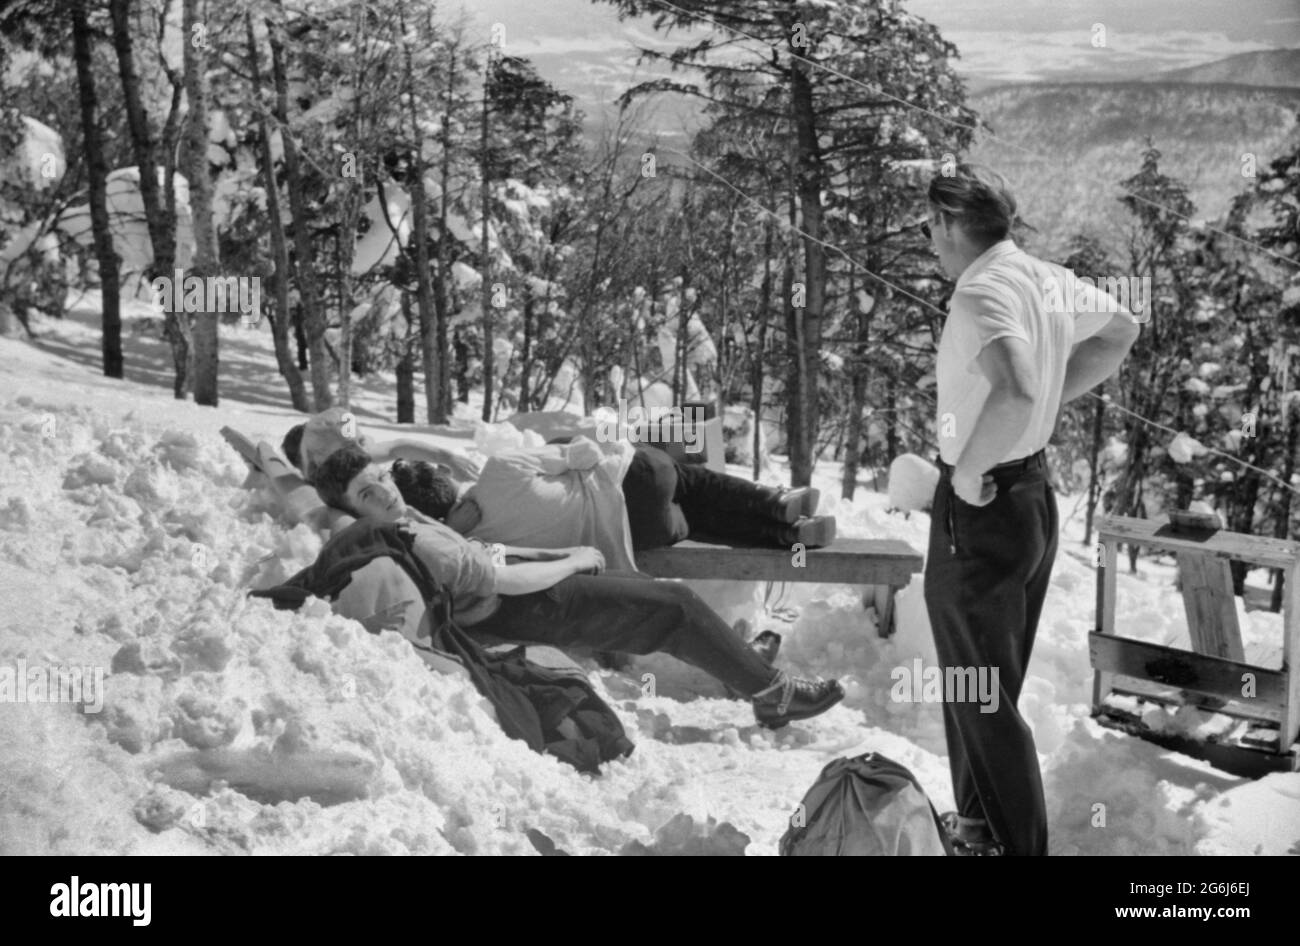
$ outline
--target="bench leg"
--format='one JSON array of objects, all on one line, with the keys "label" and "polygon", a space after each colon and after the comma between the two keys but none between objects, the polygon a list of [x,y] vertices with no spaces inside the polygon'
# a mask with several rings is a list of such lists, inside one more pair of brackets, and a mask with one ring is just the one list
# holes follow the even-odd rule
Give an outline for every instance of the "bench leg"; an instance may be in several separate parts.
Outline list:
[{"label": "bench leg", "polygon": [[865,596],[864,605],[874,606],[877,617],[877,631],[880,638],[892,637],[895,631],[895,596],[899,588],[892,585],[873,585],[869,594]]}]

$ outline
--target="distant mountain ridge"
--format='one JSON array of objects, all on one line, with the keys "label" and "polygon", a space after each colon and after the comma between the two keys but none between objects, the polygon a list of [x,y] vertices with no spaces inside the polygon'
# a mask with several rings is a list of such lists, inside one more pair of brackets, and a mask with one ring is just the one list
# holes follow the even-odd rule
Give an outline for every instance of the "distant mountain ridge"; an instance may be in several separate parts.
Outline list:
[{"label": "distant mountain ridge", "polygon": [[1233,197],[1250,183],[1243,171],[1252,163],[1261,168],[1293,146],[1300,132],[1295,118],[1300,107],[1300,88],[1178,82],[1094,82],[1001,86],[971,95],[969,101],[993,131],[979,138],[970,158],[1003,171],[1013,185],[1024,216],[1038,231],[1031,242],[1043,255],[1065,256],[1071,236],[1084,231],[1115,247],[1130,219],[1118,200],[1118,182],[1137,173],[1148,138],[1161,153],[1161,171],[1187,183],[1197,219],[1217,218],[1227,210]]},{"label": "distant mountain ridge", "polygon": [[1242,53],[1204,64],[1156,73],[1142,78],[1141,82],[1176,82],[1194,84],[1226,84],[1246,86],[1300,89],[1300,49],[1276,49]]}]

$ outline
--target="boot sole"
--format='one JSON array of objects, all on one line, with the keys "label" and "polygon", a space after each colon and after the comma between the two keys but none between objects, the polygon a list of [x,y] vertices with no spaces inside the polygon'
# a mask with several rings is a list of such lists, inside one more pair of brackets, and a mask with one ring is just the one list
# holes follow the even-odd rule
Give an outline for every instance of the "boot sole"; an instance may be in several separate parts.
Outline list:
[{"label": "boot sole", "polygon": [[821,498],[819,489],[812,487],[804,487],[787,491],[786,497],[783,502],[779,505],[774,518],[788,525],[794,525],[801,518],[813,516]]},{"label": "boot sole", "polygon": [[832,544],[837,535],[836,520],[832,517],[827,516],[798,521],[792,527],[792,541],[801,543],[808,547],[822,547]]}]

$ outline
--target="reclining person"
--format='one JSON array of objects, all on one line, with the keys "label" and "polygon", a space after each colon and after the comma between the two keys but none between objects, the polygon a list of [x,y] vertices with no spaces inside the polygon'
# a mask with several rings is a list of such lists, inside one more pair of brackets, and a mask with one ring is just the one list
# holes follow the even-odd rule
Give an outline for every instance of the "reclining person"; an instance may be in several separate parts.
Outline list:
[{"label": "reclining person", "polygon": [[507,640],[638,654],[665,652],[708,673],[751,701],[758,723],[772,728],[821,714],[845,696],[839,681],[807,680],[774,670],[687,586],[634,573],[604,572],[605,558],[595,547],[580,547],[550,550],[496,546],[463,537],[445,525],[410,514],[390,474],[375,467],[365,450],[352,444],[330,454],[316,472],[315,488],[326,503],[357,516],[408,524],[414,535],[414,552],[452,597],[452,614],[457,624],[473,636],[484,634]]},{"label": "reclining person", "polygon": [[834,517],[806,515],[814,510],[819,495],[817,489],[775,489],[678,461],[662,450],[619,442],[602,445],[580,436],[567,444],[503,452],[486,460],[476,483],[458,500],[450,477],[423,464],[394,465],[394,478],[408,505],[470,537],[516,544],[594,544],[621,568],[632,568],[630,550],[664,547],[687,538],[788,548],[798,541],[811,548],[829,544],[835,537]]},{"label": "reclining person", "polygon": [[[445,521],[464,535],[521,545],[597,545],[619,569],[635,567],[614,532],[622,518],[620,499],[625,506],[632,550],[660,548],[688,538],[788,548],[797,542],[812,548],[828,545],[836,538],[835,518],[814,515],[820,492],[814,488],[776,489],[680,461],[661,450],[620,441],[602,445],[580,435],[569,443],[507,451],[488,459],[480,473],[465,457],[407,439],[374,445],[349,437],[347,427],[339,422],[334,408],[289,431],[282,445],[287,458],[299,468],[313,471],[329,452],[349,442],[358,442],[376,462],[397,459],[432,462],[449,481],[477,481],[455,509],[407,500],[432,518]],[[576,532],[571,541],[555,541],[552,537]]]}]

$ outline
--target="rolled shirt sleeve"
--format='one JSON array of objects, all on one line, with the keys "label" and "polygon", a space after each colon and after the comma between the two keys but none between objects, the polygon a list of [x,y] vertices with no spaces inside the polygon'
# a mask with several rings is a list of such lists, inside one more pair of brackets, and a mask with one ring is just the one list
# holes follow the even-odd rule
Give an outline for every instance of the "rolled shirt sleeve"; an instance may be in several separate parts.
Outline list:
[{"label": "rolled shirt sleeve", "polygon": [[1008,305],[1006,295],[996,291],[991,286],[971,285],[958,289],[953,296],[951,309],[959,324],[973,334],[973,348],[977,356],[990,342],[1007,337],[1017,338],[1026,342],[1030,340],[1021,316],[1017,316]]},{"label": "rolled shirt sleeve", "polygon": [[460,612],[495,594],[497,586],[496,571],[490,547],[481,541],[464,538],[440,523],[410,523],[410,527],[415,537],[414,550],[435,580],[451,593],[455,610]]},{"label": "rolled shirt sleeve", "polygon": [[1101,289],[1090,280],[1081,280],[1071,274],[1073,281],[1071,297],[1074,320],[1074,343],[1077,344],[1094,336],[1104,328],[1116,314],[1122,314],[1131,319],[1133,315],[1122,303],[1111,294]]}]

